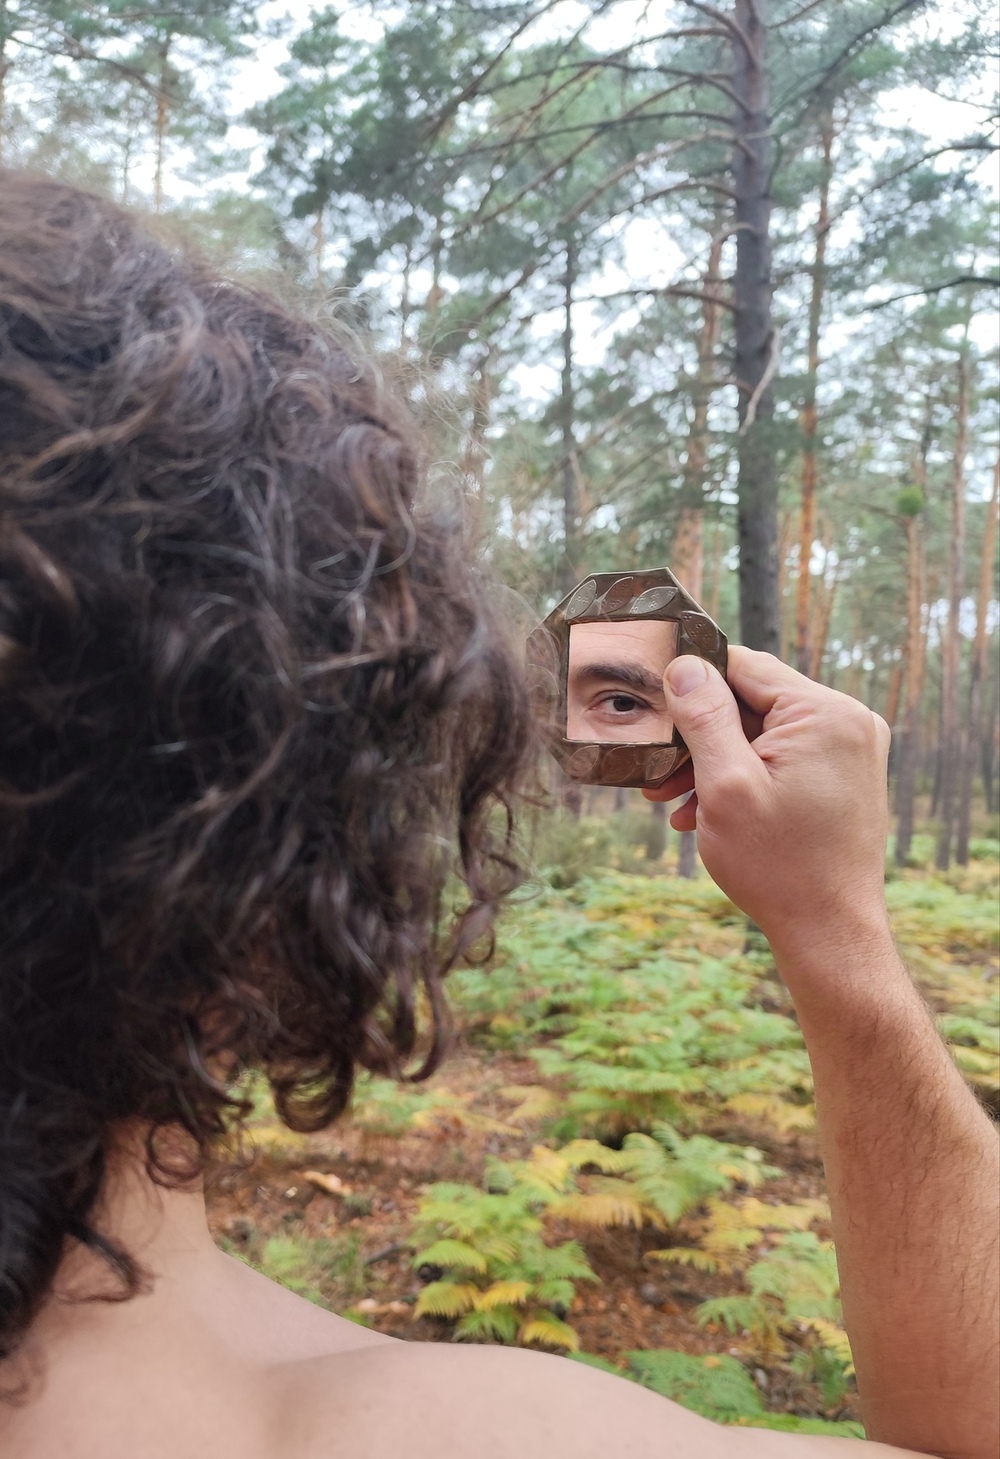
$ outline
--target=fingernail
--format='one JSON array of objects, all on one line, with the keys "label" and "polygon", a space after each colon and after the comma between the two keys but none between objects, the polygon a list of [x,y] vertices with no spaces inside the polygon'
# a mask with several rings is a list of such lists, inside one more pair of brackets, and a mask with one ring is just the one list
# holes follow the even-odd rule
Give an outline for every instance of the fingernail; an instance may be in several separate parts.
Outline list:
[{"label": "fingernail", "polygon": [[701,658],[690,654],[684,654],[675,659],[667,668],[667,677],[670,688],[675,695],[682,696],[694,691],[704,685],[708,678],[707,666]]}]

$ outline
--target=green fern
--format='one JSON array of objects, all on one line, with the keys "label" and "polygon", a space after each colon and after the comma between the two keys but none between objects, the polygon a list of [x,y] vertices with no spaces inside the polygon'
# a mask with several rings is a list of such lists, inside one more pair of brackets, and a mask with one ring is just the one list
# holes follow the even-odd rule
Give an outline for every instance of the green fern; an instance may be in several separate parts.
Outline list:
[{"label": "green fern", "polygon": [[490,1177],[503,1188],[484,1191],[468,1185],[441,1184],[430,1187],[421,1201],[414,1233],[418,1247],[413,1265],[439,1267],[445,1275],[425,1286],[414,1308],[414,1318],[426,1316],[455,1322],[456,1339],[534,1345],[571,1350],[578,1346],[578,1336],[562,1315],[573,1303],[577,1282],[597,1279],[579,1244],[569,1240],[550,1247],[543,1239],[540,1211],[572,1177],[572,1159],[557,1160],[558,1153],[541,1148],[530,1161],[501,1165]]},{"label": "green fern", "polygon": [[705,1215],[693,1224],[697,1247],[674,1247],[647,1253],[645,1259],[694,1267],[710,1273],[730,1273],[743,1269],[750,1249],[762,1243],[766,1231],[804,1231],[816,1220],[830,1216],[828,1205],[824,1200],[809,1200],[792,1204],[768,1205],[752,1196],[733,1203],[717,1198],[707,1200]]},{"label": "green fern", "polygon": [[806,1339],[806,1351],[820,1352],[819,1367],[838,1365],[845,1380],[852,1370],[848,1340],[840,1324],[839,1280],[833,1244],[820,1240],[810,1231],[792,1231],[776,1240],[775,1247],[748,1268],[745,1279],[751,1295],[734,1294],[702,1302],[696,1311],[700,1324],[717,1323],[735,1334],[744,1334],[759,1355],[785,1358],[788,1352],[787,1340],[790,1335]]},{"label": "green fern", "polygon": [[631,1374],[646,1387],[706,1417],[724,1423],[745,1419],[764,1413],[760,1392],[743,1366],[732,1357],[719,1355],[698,1356],[669,1350],[631,1351],[626,1356]]},{"label": "green fern", "polygon": [[701,1356],[669,1350],[630,1351],[623,1355],[627,1365],[624,1369],[592,1354],[583,1353],[571,1354],[573,1359],[613,1375],[630,1379],[706,1417],[725,1424],[765,1428],[778,1431],[838,1437],[864,1438],[861,1424],[850,1422],[835,1422],[768,1411],[756,1386],[742,1364],[730,1356],[712,1354]]}]

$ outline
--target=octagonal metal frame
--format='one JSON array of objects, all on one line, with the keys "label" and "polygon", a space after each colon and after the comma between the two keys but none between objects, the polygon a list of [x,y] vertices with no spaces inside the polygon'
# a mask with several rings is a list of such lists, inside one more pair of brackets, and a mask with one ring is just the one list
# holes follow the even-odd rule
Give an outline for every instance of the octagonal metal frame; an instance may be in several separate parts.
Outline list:
[{"label": "octagonal metal frame", "polygon": [[574,624],[624,622],[640,618],[672,621],[678,624],[678,654],[694,654],[714,664],[725,677],[729,645],[723,632],[667,568],[591,574],[566,595],[527,639],[527,659],[535,711],[544,724],[548,748],[570,778],[583,784],[623,787],[656,787],[689,758],[689,753],[676,727],[669,743],[606,743],[571,741],[565,735],[570,629]]}]

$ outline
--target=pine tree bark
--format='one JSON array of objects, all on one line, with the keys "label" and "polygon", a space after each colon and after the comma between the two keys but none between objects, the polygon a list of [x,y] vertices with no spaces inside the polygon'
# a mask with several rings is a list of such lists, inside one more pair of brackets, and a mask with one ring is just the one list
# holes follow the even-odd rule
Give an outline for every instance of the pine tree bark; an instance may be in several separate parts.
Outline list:
[{"label": "pine tree bark", "polygon": [[562,592],[569,592],[579,579],[579,516],[580,508],[577,475],[578,465],[576,457],[574,374],[573,296],[576,281],[577,259],[575,239],[568,237],[566,241],[566,264],[564,278],[564,300],[563,357],[559,411],[562,454],[561,480],[562,484],[564,545],[561,573]]},{"label": "pine tree bark", "polygon": [[986,665],[987,623],[993,583],[993,563],[996,540],[998,507],[1000,503],[1000,460],[994,470],[992,495],[988,504],[983,536],[977,603],[976,633],[970,663],[967,715],[960,772],[955,859],[961,865],[968,865],[970,839],[972,794],[977,748],[982,731],[982,685]]},{"label": "pine tree bark", "polygon": [[718,621],[722,574],[724,541],[721,523],[717,518],[712,526],[711,537],[710,559],[712,570],[710,596],[707,604],[709,615],[713,620]]},{"label": "pine tree bark", "polygon": [[734,140],[732,178],[735,195],[736,261],[734,281],[735,327],[735,370],[739,393],[739,432],[738,534],[740,558],[740,627],[743,644],[775,653],[780,649],[777,548],[778,474],[773,426],[773,380],[777,356],[777,341],[773,324],[770,231],[771,150],[767,58],[767,0],[734,0],[732,39],[733,65],[731,83],[737,104],[733,116]]},{"label": "pine tree bark", "polygon": [[[820,679],[823,661],[839,583],[839,573],[835,566],[829,586],[825,588],[816,619],[816,630],[812,640],[812,654],[809,672],[809,676],[816,680]],[[824,570],[831,546],[829,529],[827,529],[823,540],[824,556]]]},{"label": "pine tree bark", "polygon": [[992,687],[987,697],[988,705],[981,745],[981,769],[987,813],[992,816],[997,812],[996,771],[1000,741],[1000,669],[993,654]]},{"label": "pine tree bark", "polygon": [[[714,386],[714,363],[719,331],[719,305],[712,300],[718,294],[724,232],[716,219],[702,285],[706,295],[698,341],[696,378],[692,387],[693,406],[685,459],[681,506],[672,554],[673,571],[681,583],[698,601],[702,600],[704,584],[704,529],[709,410]],[[680,833],[679,844],[678,875],[690,879],[697,874],[697,837],[694,831]]]},{"label": "pine tree bark", "polygon": [[968,439],[969,355],[967,341],[960,351],[957,370],[956,436],[951,485],[951,533],[949,553],[949,606],[942,658],[942,707],[940,749],[940,775],[938,811],[940,822],[935,859],[937,869],[946,870],[950,865],[955,827],[957,790],[963,738],[961,730],[959,702],[960,650],[960,616],[964,582],[965,517],[964,513],[965,463]]},{"label": "pine tree bark", "polygon": [[159,77],[156,96],[155,140],[154,193],[154,212],[158,213],[162,211],[166,137],[169,111],[169,78],[168,69],[171,38],[168,34],[161,40],[158,50],[160,60]]},{"label": "pine tree bark", "polygon": [[818,481],[817,432],[818,425],[817,392],[822,316],[827,274],[826,255],[830,221],[829,201],[833,170],[834,126],[832,112],[825,112],[821,121],[822,162],[809,311],[806,388],[801,416],[802,450],[798,576],[796,595],[796,662],[799,672],[809,675],[813,661],[810,639],[811,601],[811,561],[816,532],[816,506]]},{"label": "pine tree bark", "polygon": [[[564,278],[563,359],[559,413],[562,451],[562,477],[564,543],[560,577],[562,592],[567,594],[578,580],[579,497],[577,479],[576,442],[574,428],[575,407],[574,369],[573,297],[576,280],[576,249],[575,242],[571,236],[566,239],[566,264]],[[564,804],[573,816],[579,817],[582,809],[582,790],[577,782],[568,779],[564,794]]]},{"label": "pine tree bark", "polygon": [[909,859],[914,828],[916,779],[920,753],[920,732],[925,671],[926,645],[923,618],[923,558],[922,523],[919,514],[907,518],[907,608],[906,697],[903,731],[900,737],[897,759],[896,786],[897,825],[895,855],[896,866],[905,867]]},{"label": "pine tree bark", "polygon": [[487,431],[489,426],[492,389],[491,362],[491,353],[488,348],[480,358],[469,383],[470,407],[470,424],[465,439],[459,464],[461,473],[467,484],[477,495],[482,493],[488,456],[487,443]]},{"label": "pine tree bark", "polygon": [[661,860],[666,850],[669,837],[669,824],[667,818],[667,807],[665,802],[652,802],[650,806],[651,820],[646,840],[646,848],[647,860],[657,862]]},{"label": "pine tree bark", "polygon": [[6,3],[0,0],[0,164],[4,163],[7,141],[7,128],[6,79],[11,63],[7,54],[7,44],[9,33],[9,20]]}]

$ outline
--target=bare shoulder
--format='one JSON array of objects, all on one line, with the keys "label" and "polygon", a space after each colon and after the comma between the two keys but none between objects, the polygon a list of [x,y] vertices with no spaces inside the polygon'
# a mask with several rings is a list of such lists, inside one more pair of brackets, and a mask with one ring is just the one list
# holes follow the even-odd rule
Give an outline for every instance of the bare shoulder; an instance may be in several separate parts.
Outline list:
[{"label": "bare shoulder", "polygon": [[[629,1381],[559,1357],[516,1349],[415,1343],[364,1349],[286,1366],[275,1389],[274,1430],[288,1459],[311,1459],[346,1454],[382,1459],[404,1452],[412,1459],[519,1459],[742,1459],[847,1459],[857,1441],[814,1438],[719,1426]],[[864,1451],[868,1459],[903,1455],[905,1451],[870,1444]]]}]

